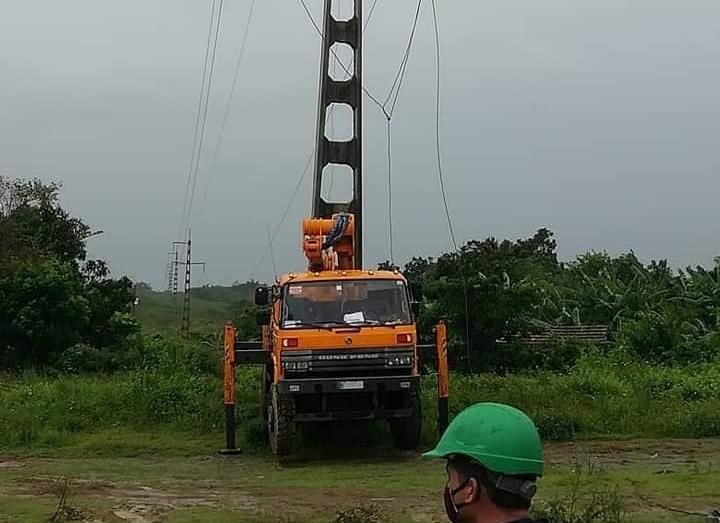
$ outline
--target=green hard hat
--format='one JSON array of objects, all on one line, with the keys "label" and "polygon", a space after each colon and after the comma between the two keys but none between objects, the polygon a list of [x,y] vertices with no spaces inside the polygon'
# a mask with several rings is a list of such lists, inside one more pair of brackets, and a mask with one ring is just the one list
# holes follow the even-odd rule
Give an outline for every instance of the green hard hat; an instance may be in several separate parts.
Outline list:
[{"label": "green hard hat", "polygon": [[506,475],[527,475],[542,476],[544,466],[541,441],[537,429],[532,421],[525,413],[508,405],[493,403],[478,403],[467,408],[455,417],[446,430],[435,449],[423,454],[423,457],[446,458],[455,455],[463,455],[477,462],[493,472]]}]

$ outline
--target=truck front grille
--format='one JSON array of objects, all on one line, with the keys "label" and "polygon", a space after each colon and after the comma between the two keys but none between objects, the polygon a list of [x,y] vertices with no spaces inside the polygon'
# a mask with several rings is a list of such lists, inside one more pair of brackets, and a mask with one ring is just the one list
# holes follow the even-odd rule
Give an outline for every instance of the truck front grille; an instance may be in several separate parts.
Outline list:
[{"label": "truck front grille", "polygon": [[286,351],[282,352],[282,364],[286,376],[297,378],[308,377],[342,377],[384,375],[411,375],[414,364],[414,351],[412,346],[400,349],[395,348],[298,350]]}]

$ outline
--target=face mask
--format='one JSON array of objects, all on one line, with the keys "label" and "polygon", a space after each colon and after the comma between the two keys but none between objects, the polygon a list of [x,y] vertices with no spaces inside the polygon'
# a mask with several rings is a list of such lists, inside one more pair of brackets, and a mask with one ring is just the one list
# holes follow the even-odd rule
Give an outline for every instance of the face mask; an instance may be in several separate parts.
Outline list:
[{"label": "face mask", "polygon": [[445,487],[444,494],[444,502],[446,514],[449,520],[453,523],[458,523],[460,520],[460,509],[470,504],[471,503],[456,504],[454,500],[454,496],[468,485],[470,480],[468,478],[466,481],[454,490],[447,486]]}]

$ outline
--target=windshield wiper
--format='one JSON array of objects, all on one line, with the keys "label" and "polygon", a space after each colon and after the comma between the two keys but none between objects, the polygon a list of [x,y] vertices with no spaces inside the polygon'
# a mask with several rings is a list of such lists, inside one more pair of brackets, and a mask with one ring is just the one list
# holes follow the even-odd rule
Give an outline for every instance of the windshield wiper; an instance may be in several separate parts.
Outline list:
[{"label": "windshield wiper", "polygon": [[332,330],[334,327],[328,325],[328,322],[312,322],[296,321],[292,320],[295,321],[291,324],[283,327],[284,328],[307,327],[320,328],[328,330]]},{"label": "windshield wiper", "polygon": [[356,326],[385,326],[394,328],[398,325],[402,323],[401,321],[384,322],[376,320],[367,320],[367,319],[361,322],[353,322],[349,325]]}]

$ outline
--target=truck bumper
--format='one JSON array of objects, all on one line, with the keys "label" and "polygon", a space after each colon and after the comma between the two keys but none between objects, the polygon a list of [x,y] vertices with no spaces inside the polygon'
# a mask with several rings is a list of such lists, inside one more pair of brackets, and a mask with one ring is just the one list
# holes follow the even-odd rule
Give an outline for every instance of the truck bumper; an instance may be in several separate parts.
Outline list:
[{"label": "truck bumper", "polygon": [[281,381],[277,386],[280,393],[294,396],[296,408],[294,421],[301,422],[368,420],[406,418],[415,415],[410,398],[419,392],[419,376],[394,376],[390,377],[325,378],[289,379]]},{"label": "truck bumper", "polygon": [[334,378],[283,379],[278,385],[280,393],[294,395],[298,394],[347,393],[370,392],[413,392],[419,390],[419,376],[392,376],[390,377],[368,377]]}]

